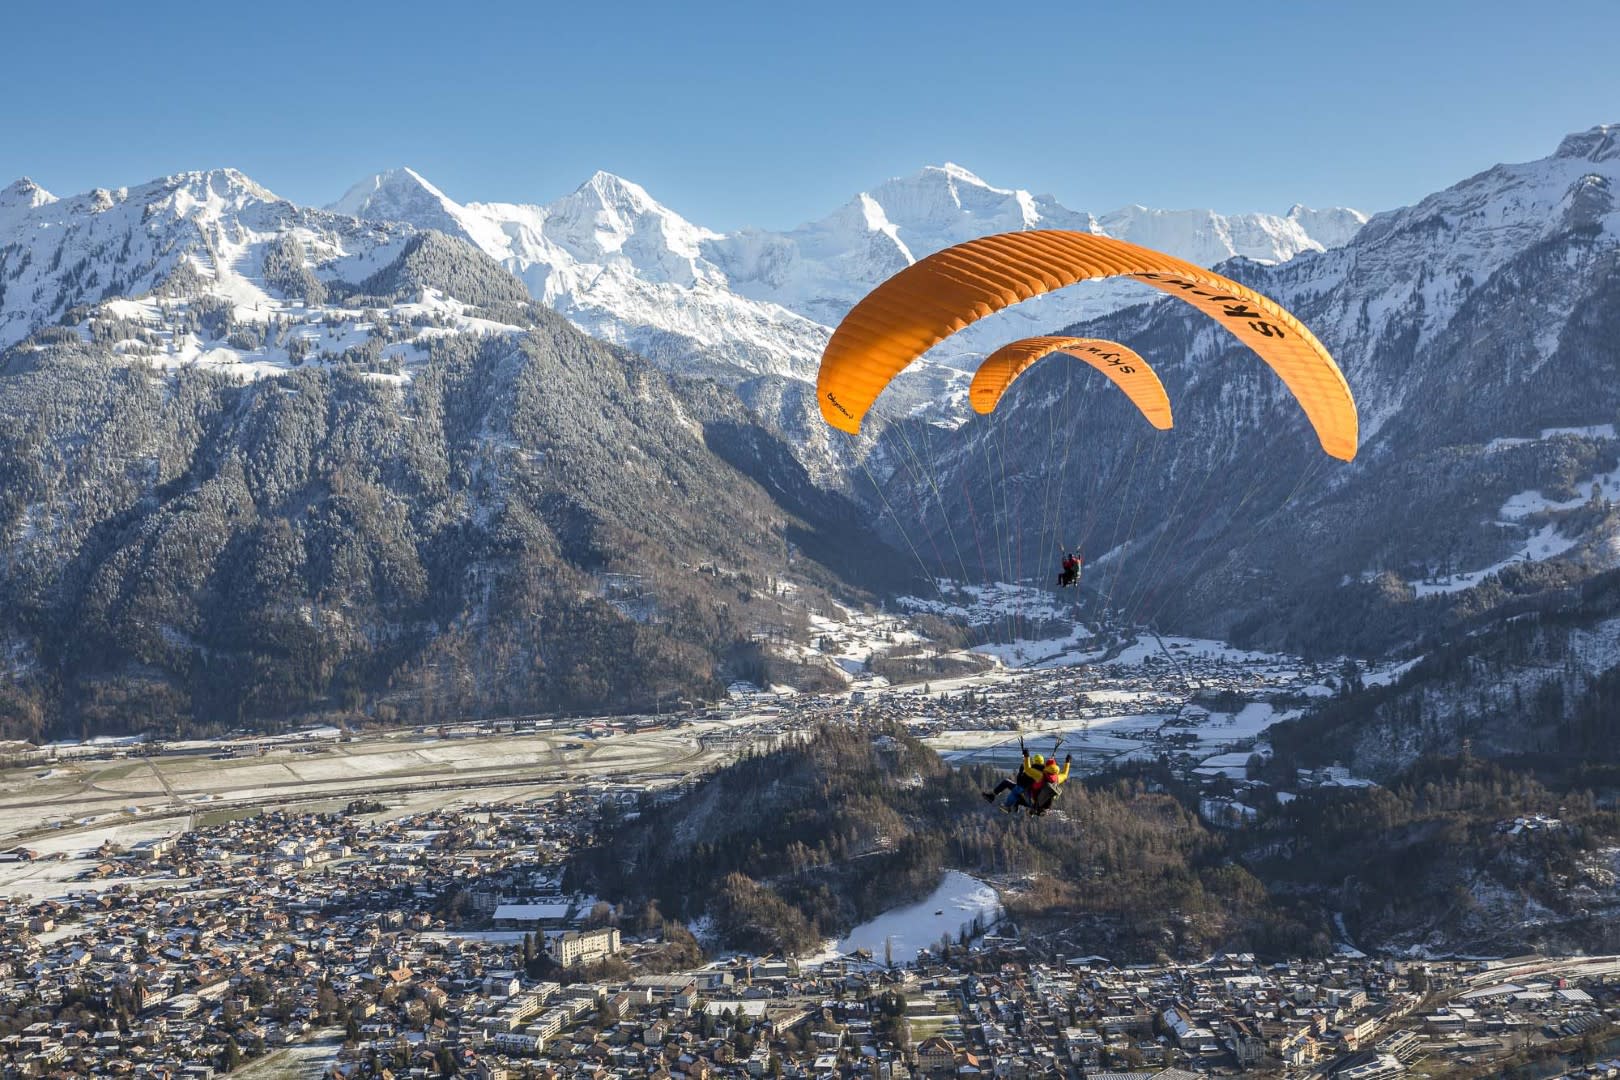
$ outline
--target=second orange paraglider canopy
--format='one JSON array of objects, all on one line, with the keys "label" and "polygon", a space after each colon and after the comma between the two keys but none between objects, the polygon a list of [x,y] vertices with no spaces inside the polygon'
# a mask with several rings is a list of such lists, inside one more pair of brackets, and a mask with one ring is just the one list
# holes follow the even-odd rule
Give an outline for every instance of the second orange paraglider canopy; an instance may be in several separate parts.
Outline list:
[{"label": "second orange paraglider canopy", "polygon": [[975,321],[1018,302],[1088,279],[1125,275],[1185,300],[1221,324],[1252,349],[1281,377],[1306,413],[1326,453],[1350,461],[1357,450],[1358,421],[1352,396],[1340,370],[1311,332],[1281,306],[1241,284],[1175,257],[1107,237],[1063,230],[1032,230],[984,237],[940,251],[895,274],[862,299],[841,322],[825,350],[817,382],[821,413],[829,424],[854,434],[874,401],[895,375],[933,346]]},{"label": "second orange paraglider canopy", "polygon": [[1102,339],[1058,336],[1024,338],[998,349],[987,358],[976,372],[969,389],[970,405],[982,415],[992,412],[1011,383],[1032,365],[1055,352],[1072,355],[1100,370],[1126,394],[1155,428],[1166,430],[1173,426],[1171,407],[1162,383],[1140,355],[1122,344]]}]

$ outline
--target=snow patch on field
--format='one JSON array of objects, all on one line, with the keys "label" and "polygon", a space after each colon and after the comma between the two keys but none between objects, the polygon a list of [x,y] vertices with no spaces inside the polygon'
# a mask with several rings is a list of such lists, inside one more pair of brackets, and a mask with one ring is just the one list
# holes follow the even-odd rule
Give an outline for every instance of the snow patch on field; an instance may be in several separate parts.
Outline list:
[{"label": "snow patch on field", "polygon": [[1396,682],[1408,671],[1420,663],[1424,657],[1421,656],[1378,670],[1365,674],[1362,679],[1363,685],[1369,687],[1390,685]]},{"label": "snow patch on field", "polygon": [[999,919],[1002,910],[998,896],[992,888],[971,876],[953,870],[946,872],[939,886],[924,900],[891,910],[856,927],[811,961],[824,961],[861,949],[869,950],[874,960],[883,961],[888,950],[896,964],[913,962],[920,950],[936,946],[943,936],[949,936],[954,945],[963,927],[971,928],[975,918],[982,916],[987,927]]},{"label": "snow patch on field", "polygon": [[936,581],[937,595],[932,598],[905,596],[897,601],[908,610],[933,614],[963,622],[971,626],[982,626],[1013,618],[1025,620],[1056,620],[1070,617],[1073,609],[1069,603],[1061,603],[1052,590],[1025,583],[992,582],[978,585],[957,583],[947,578]]},{"label": "snow patch on field", "polygon": [[[1446,576],[1434,581],[1412,580],[1406,581],[1418,598],[1455,593],[1474,587],[1516,562],[1548,560],[1562,555],[1580,543],[1581,537],[1564,535],[1556,522],[1543,524],[1511,557],[1480,569]],[[1567,500],[1552,500],[1536,489],[1519,492],[1505,500],[1497,514],[1497,524],[1507,527],[1522,525],[1527,519],[1541,515],[1568,513],[1587,504],[1594,484],[1605,498],[1620,498],[1620,466],[1613,470],[1588,477],[1575,485],[1575,490],[1586,493]],[[1604,424],[1581,428],[1552,428],[1543,430],[1542,439],[1557,434],[1582,435],[1595,438],[1614,438],[1614,424]],[[1377,576],[1370,572],[1362,575],[1365,581]],[[1495,440],[1504,444],[1514,440]]]},{"label": "snow patch on field", "polygon": [[33,896],[39,898],[58,897],[77,890],[94,891],[120,885],[134,884],[147,879],[123,877],[96,882],[75,880],[90,866],[95,851],[105,843],[128,847],[145,840],[167,836],[179,831],[175,819],[134,822],[124,821],[95,829],[29,839],[25,846],[39,853],[40,858],[30,862],[0,863],[0,897]]},{"label": "snow patch on field", "polygon": [[[1281,664],[1295,668],[1299,663],[1295,658],[1269,653],[1241,649],[1219,640],[1167,636],[1157,639],[1150,636],[1139,639],[1109,662],[1125,666],[1138,666],[1152,657],[1164,658],[1166,650],[1177,659],[1192,658],[1248,665]],[[1160,648],[1161,639],[1165,648]]]},{"label": "snow patch on field", "polygon": [[1493,439],[1485,445],[1486,452],[1494,452],[1508,448],[1545,440],[1559,436],[1575,436],[1588,438],[1611,439],[1616,437],[1615,425],[1610,423],[1578,427],[1561,427],[1543,428],[1536,439],[1517,437],[1505,437]]},{"label": "snow patch on field", "polygon": [[1541,528],[1527,540],[1522,551],[1509,558],[1478,570],[1451,575],[1438,581],[1430,582],[1420,580],[1408,582],[1418,597],[1455,593],[1471,588],[1516,562],[1527,561],[1543,561],[1561,555],[1576,545],[1578,539],[1563,536],[1555,525],[1549,524]]},{"label": "snow patch on field", "polygon": [[1093,634],[1077,622],[1067,635],[1058,638],[1040,639],[1017,638],[1010,642],[985,644],[974,647],[973,652],[994,657],[1009,666],[1041,669],[1068,665],[1082,662],[1098,654],[1085,651],[1085,646],[1095,640]]}]

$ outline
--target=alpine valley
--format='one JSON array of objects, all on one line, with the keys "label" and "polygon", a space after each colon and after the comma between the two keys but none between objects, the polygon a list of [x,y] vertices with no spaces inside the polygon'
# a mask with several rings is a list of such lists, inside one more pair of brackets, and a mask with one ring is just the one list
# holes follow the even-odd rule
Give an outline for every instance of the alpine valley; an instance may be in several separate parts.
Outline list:
[{"label": "alpine valley", "polygon": [[[879,185],[821,219],[786,232],[717,232],[684,220],[632,182],[604,173],[545,206],[455,201],[408,168],[368,176],[326,209],[295,206],[229,168],[59,199],[24,179],[0,191],[0,382],[0,494],[0,735],[281,726],[319,714],[411,721],[517,712],[639,709],[668,697],[714,698],[734,679],[818,689],[846,686],[846,672],[809,647],[817,620],[881,600],[944,608],[954,585],[1047,580],[1062,546],[1086,553],[1085,601],[1057,621],[1174,630],[1313,656],[1413,659],[1402,678],[1308,715],[1277,737],[1304,764],[1336,758],[1377,777],[1460,745],[1502,756],[1619,746],[1605,725],[1620,657],[1620,443],[1620,127],[1568,136],[1547,159],[1492,168],[1409,207],[1375,215],[1298,207],[1281,216],[1131,208],[1095,215],[943,165]],[[1084,284],[977,322],[896,384],[859,440],[828,429],[817,414],[812,379],[831,328],[870,287],[924,255],[974,236],[1027,227],[1096,231],[1214,266],[1293,309],[1337,357],[1361,407],[1362,451],[1349,466],[1323,459],[1294,400],[1256,357],[1192,310],[1127,283]],[[1176,407],[1176,429],[1157,434],[1091,369],[1056,359],[1027,373],[993,416],[967,418],[965,382],[977,358],[1014,337],[1062,331],[1130,343],[1160,371]],[[992,631],[957,618],[932,626],[955,642]]]}]

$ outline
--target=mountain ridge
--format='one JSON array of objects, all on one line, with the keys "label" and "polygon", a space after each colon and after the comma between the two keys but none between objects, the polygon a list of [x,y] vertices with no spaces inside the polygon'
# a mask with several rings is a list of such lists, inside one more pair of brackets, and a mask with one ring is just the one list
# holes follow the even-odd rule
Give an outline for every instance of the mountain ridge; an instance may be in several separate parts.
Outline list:
[{"label": "mountain ridge", "polygon": [[[399,168],[364,179],[328,209],[376,220],[399,220],[436,227],[449,223],[524,280],[536,296],[590,331],[696,371],[708,368],[726,379],[769,373],[809,380],[831,328],[865,291],[907,264],[948,245],[1009,228],[1056,227],[1104,233],[1107,222],[1020,189],[996,188],[959,165],[948,163],[887,181],[859,194],[827,216],[781,233],[746,227],[727,235],[701,227],[658,203],[640,185],[602,171],[552,204],[455,203],[410,168]],[[1291,215],[1217,215],[1210,211],[1152,212],[1153,216],[1122,214],[1113,225],[1124,240],[1148,233],[1174,253],[1205,263],[1237,255],[1274,262],[1326,246],[1309,235],[1305,222],[1318,222],[1336,241],[1366,218],[1357,211],[1327,210]],[[1044,316],[1067,318],[1097,309],[1097,295],[1072,301],[1085,306]],[[791,327],[792,338],[782,345],[770,340]],[[695,324],[706,321],[722,330],[707,335]]]}]

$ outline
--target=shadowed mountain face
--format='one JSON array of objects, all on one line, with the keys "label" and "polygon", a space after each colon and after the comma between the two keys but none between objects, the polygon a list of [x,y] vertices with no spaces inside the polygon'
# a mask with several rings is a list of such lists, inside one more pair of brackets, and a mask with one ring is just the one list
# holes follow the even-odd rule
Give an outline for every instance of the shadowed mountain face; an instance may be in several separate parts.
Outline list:
[{"label": "shadowed mountain face", "polygon": [[[224,200],[218,177],[198,181],[134,298],[64,304],[59,320],[0,354],[0,409],[19,420],[0,429],[0,660],[8,673],[0,713],[6,733],[209,730],[274,724],[324,711],[417,721],[488,713],[635,708],[660,696],[715,697],[740,663],[758,671],[761,627],[791,640],[824,586],[885,589],[909,580],[900,559],[866,532],[854,503],[813,489],[792,456],[727,389],[673,379],[643,359],[587,337],[527,297],[520,283],[473,247],[438,233],[370,232],[246,191]],[[793,604],[775,597],[775,581],[797,585]],[[862,560],[843,558],[842,543],[863,547]]]}]

